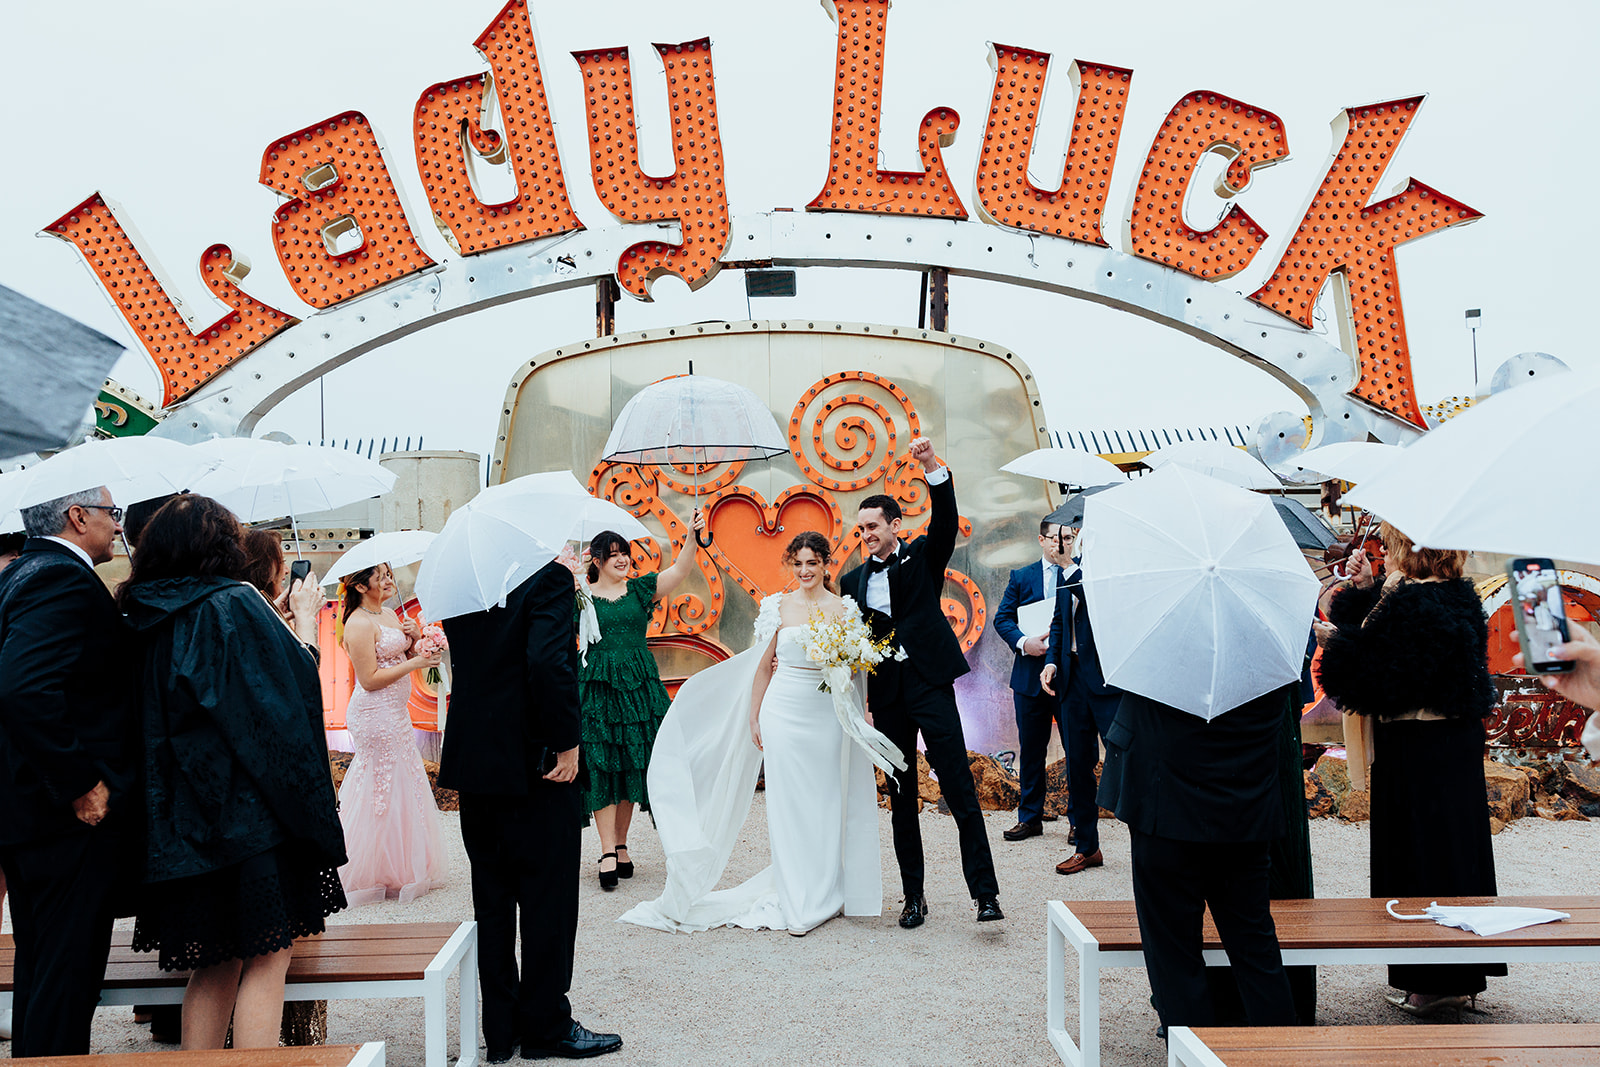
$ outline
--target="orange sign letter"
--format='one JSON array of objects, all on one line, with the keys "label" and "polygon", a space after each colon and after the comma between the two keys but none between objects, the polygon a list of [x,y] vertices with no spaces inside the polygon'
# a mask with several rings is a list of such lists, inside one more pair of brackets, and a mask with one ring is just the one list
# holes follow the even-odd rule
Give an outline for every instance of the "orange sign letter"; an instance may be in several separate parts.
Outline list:
[{"label": "orange sign letter", "polygon": [[1061,183],[1052,191],[1041,190],[1029,180],[1028,171],[1050,55],[997,44],[990,55],[996,75],[990,114],[977,171],[977,186],[981,218],[1012,227],[1106,247],[1102,234],[1102,218],[1132,75],[1131,70],[1076,60],[1069,67],[1070,82],[1077,87],[1075,117]]},{"label": "orange sign letter", "polygon": [[[415,111],[414,134],[419,171],[438,225],[463,256],[533,239],[583,229],[568,199],[535,45],[532,23],[525,0],[511,0],[474,44],[492,66],[493,75],[480,74],[434,85],[420,97]],[[502,165],[510,158],[519,196],[505,203],[484,205],[472,189],[469,151],[483,157],[491,165]],[[490,86],[498,99],[505,137],[482,126]]]},{"label": "orange sign letter", "polygon": [[1129,219],[1129,248],[1135,254],[1202,278],[1215,279],[1235,275],[1249,264],[1268,236],[1238,204],[1231,205],[1215,227],[1200,233],[1187,226],[1183,213],[1190,183],[1203,157],[1214,150],[1229,160],[1227,169],[1216,185],[1217,195],[1228,199],[1247,189],[1254,169],[1271,165],[1289,156],[1283,122],[1275,115],[1215,93],[1198,91],[1187,95],[1170,111],[1154,141],[1140,177]]},{"label": "orange sign letter", "polygon": [[96,193],[43,231],[71,243],[79,250],[155,365],[163,382],[163,408],[188,396],[210,378],[283,329],[299,321],[251,298],[235,285],[248,273],[248,265],[234,257],[226,244],[215,244],[206,249],[199,261],[200,274],[216,298],[234,309],[210,325],[194,333],[178,310],[181,298],[172,296],[161,282],[157,267],[145,260],[116,216],[115,206]]},{"label": "orange sign letter", "polygon": [[952,108],[937,108],[924,115],[919,131],[919,148],[923,169],[921,173],[882,171],[878,167],[886,28],[890,0],[823,0],[839,27],[834,100],[834,117],[828,181],[807,209],[912,214],[961,219],[967,216],[944,167],[941,149],[953,143],[960,119]]},{"label": "orange sign letter", "polygon": [[1413,179],[1402,193],[1368,207],[1367,200],[1380,182],[1424,98],[1417,97],[1346,110],[1333,124],[1343,141],[1276,270],[1251,298],[1310,329],[1318,296],[1333,271],[1343,273],[1349,308],[1340,329],[1358,364],[1358,380],[1352,394],[1418,426],[1425,425],[1414,392],[1394,251],[1397,245],[1442,228],[1474,221],[1481,213]]},{"label": "orange sign letter", "polygon": [[382,158],[382,144],[363,115],[351,110],[277,141],[264,152],[259,181],[291,199],[275,211],[274,237],[279,259],[298,296],[313,307],[325,308],[433,265],[414,239],[397,191]]},{"label": "orange sign letter", "polygon": [[676,246],[653,240],[626,248],[616,267],[620,286],[647,301],[653,280],[666,273],[678,274],[694,291],[710,281],[720,268],[720,258],[727,245],[730,224],[716,106],[710,38],[675,45],[655,44],[665,68],[672,115],[675,174],[660,179],[641,173],[627,48],[572,53],[583,72],[589,118],[591,163],[596,192],[609,211],[624,221],[681,221],[682,244]]}]

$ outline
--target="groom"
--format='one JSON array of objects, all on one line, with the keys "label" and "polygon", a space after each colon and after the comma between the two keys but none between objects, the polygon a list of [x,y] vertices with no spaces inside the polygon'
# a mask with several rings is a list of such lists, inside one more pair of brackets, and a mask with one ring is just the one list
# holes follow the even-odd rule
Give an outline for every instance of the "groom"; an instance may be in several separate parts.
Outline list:
[{"label": "groom", "polygon": [[857,525],[869,561],[845,575],[840,584],[863,608],[876,637],[892,632],[908,658],[901,662],[888,658],[869,676],[868,695],[873,724],[907,756],[907,769],[896,774],[892,810],[894,845],[901,872],[905,903],[898,923],[909,930],[922,924],[928,911],[924,895],[924,868],[918,809],[916,742],[920,730],[928,759],[958,827],[964,874],[980,922],[1002,920],[997,882],[983,817],[975,792],[952,682],[970,669],[940,606],[945,571],[954,549],[959,521],[950,470],[938,462],[930,440],[918,437],[910,446],[910,456],[922,464],[933,509],[926,535],[911,544],[899,541],[902,512],[894,498],[877,494],[860,502]]}]

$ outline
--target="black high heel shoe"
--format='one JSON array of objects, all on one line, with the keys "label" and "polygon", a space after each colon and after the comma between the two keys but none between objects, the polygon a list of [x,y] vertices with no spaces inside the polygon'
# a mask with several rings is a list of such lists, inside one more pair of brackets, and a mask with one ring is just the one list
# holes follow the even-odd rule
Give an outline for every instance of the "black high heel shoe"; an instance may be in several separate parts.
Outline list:
[{"label": "black high heel shoe", "polygon": [[616,873],[620,878],[627,879],[633,877],[635,868],[632,860],[624,861],[620,860],[620,853],[627,850],[626,843],[617,845],[617,850],[618,860],[616,869]]},{"label": "black high heel shoe", "polygon": [[[599,870],[598,874],[599,884],[604,891],[613,891],[618,886],[618,869],[610,871]],[[601,855],[600,860],[601,864],[607,858],[611,858],[616,861],[616,852],[608,852]]]}]

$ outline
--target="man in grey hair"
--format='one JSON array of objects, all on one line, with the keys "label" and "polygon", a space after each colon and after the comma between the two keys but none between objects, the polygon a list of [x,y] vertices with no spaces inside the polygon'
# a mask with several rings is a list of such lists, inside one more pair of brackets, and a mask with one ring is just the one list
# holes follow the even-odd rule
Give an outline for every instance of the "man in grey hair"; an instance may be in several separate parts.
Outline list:
[{"label": "man in grey hair", "polygon": [[0,859],[10,896],[15,942],[12,1054],[17,1057],[88,1054],[90,1027],[108,957],[113,916],[132,912],[122,898],[131,879],[132,841],[138,810],[132,798],[136,728],[130,635],[94,566],[110,560],[122,516],[104,487],[68,495],[22,510],[28,537],[17,560],[0,572],[0,730]]}]

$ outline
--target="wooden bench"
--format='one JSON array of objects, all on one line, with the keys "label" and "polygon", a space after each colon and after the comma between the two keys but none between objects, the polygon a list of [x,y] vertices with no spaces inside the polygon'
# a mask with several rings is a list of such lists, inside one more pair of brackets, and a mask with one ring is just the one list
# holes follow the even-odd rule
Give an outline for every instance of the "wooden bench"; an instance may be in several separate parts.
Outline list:
[{"label": "wooden bench", "polygon": [[373,1042],[360,1045],[342,1045],[254,1050],[198,1051],[163,1051],[77,1056],[18,1058],[11,1062],[39,1067],[385,1067],[385,1051],[383,1042]]},{"label": "wooden bench", "polygon": [[[297,940],[289,968],[285,997],[289,1001],[422,998],[424,1002],[425,1067],[447,1067],[447,983],[452,973],[457,974],[460,1012],[460,1057],[454,1067],[475,1067],[478,1057],[477,927],[475,923],[360,924],[329,926],[324,934]],[[181,1003],[188,973],[160,971],[156,953],[133,953],[130,930],[115,932],[100,998],[101,1006]],[[12,1005],[14,944],[11,935],[0,935],[0,1010]]]},{"label": "wooden bench", "polygon": [[[1439,904],[1500,904],[1547,908],[1571,913],[1572,918],[1488,938],[1429,922],[1400,922],[1385,913],[1385,901],[1367,898],[1272,901],[1272,911],[1285,965],[1572,962],[1600,962],[1600,897],[1439,898]],[[1047,1034],[1063,1063],[1071,1067],[1100,1067],[1100,971],[1105,968],[1146,966],[1133,901],[1048,902],[1047,908]],[[1078,1042],[1066,1028],[1066,950],[1070,945],[1078,954]],[[1227,966],[1227,959],[1208,914],[1205,924],[1204,957],[1209,966]],[[1402,899],[1396,909],[1407,914],[1419,914],[1433,899]]]},{"label": "wooden bench", "polygon": [[1432,1065],[1455,1067],[1589,1067],[1600,1062],[1600,1024],[1484,1024],[1460,1026],[1420,1026],[1414,1025],[1386,1026],[1250,1028],[1172,1028],[1169,1035],[1169,1067],[1281,1067],[1285,1064],[1337,1064],[1341,1067],[1426,1067]]}]

